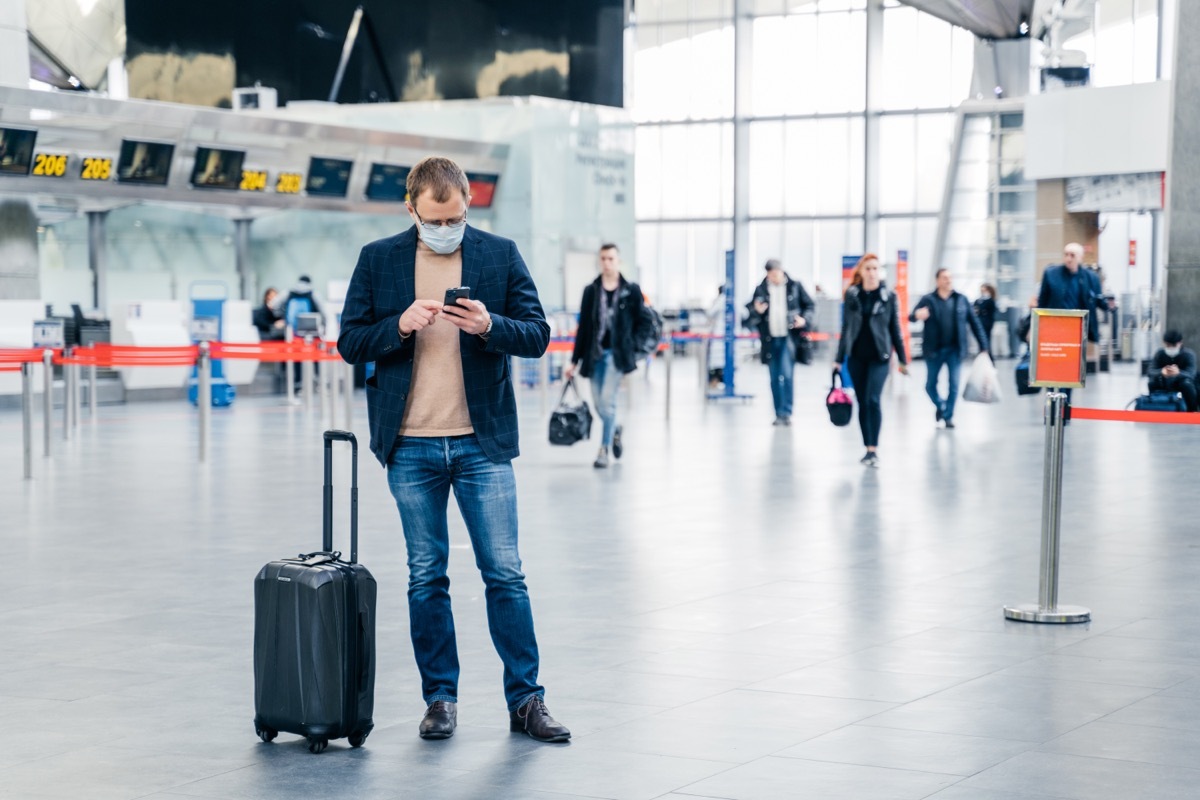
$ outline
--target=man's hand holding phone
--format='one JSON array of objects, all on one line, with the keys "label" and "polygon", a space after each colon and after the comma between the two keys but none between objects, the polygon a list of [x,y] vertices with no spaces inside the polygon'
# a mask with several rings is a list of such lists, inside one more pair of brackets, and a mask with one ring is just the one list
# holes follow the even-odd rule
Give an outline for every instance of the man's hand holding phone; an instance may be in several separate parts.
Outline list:
[{"label": "man's hand holding phone", "polygon": [[490,326],[491,320],[489,313],[483,303],[469,298],[470,287],[459,287],[447,290],[443,307],[445,319],[455,325],[468,334],[479,335],[486,333]]}]

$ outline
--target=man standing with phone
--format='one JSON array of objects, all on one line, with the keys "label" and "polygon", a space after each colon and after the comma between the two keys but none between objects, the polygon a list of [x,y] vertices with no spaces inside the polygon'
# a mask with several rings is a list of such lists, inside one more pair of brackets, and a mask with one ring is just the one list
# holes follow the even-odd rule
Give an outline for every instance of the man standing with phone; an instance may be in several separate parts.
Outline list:
[{"label": "man standing with phone", "polygon": [[447,520],[448,495],[453,488],[483,577],[490,635],[504,665],[503,682],[511,729],[548,743],[568,740],[571,732],[549,716],[538,681],[539,661],[530,601],[518,553],[516,490],[511,460],[518,455],[517,412],[507,357],[540,358],[547,348],[550,333],[532,278],[513,242],[466,225],[470,191],[464,171],[450,159],[431,157],[421,160],[408,175],[406,207],[415,224],[403,233],[364,246],[347,291],[338,350],[348,363],[376,362],[376,374],[366,383],[372,451],[384,466],[401,517],[410,575],[408,593],[411,636],[427,709],[418,729],[421,738],[442,740],[453,735],[457,721],[459,664],[447,573],[450,547]]}]

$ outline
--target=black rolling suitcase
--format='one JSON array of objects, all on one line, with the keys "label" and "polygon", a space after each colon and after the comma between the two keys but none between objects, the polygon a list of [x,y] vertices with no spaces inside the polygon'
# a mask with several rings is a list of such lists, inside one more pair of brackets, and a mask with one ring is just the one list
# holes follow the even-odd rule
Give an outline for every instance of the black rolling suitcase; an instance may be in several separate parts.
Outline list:
[{"label": "black rolling suitcase", "polygon": [[[324,432],[323,551],[271,562],[262,568],[255,579],[255,625],[254,656],[256,732],[264,742],[271,742],[280,731],[306,736],[311,753],[322,753],[330,739],[346,737],[354,748],[362,745],[372,728],[375,654],[376,582],[368,570],[357,562],[357,443],[353,433],[334,430]],[[348,441],[352,448],[350,558],[348,562],[332,549],[332,441]]]}]

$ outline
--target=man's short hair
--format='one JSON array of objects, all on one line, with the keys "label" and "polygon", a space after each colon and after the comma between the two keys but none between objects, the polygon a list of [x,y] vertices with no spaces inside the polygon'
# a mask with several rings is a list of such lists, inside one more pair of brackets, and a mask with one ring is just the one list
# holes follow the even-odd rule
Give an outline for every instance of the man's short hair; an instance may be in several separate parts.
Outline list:
[{"label": "man's short hair", "polygon": [[1080,259],[1083,259],[1085,252],[1083,245],[1073,242],[1064,246],[1064,253],[1071,251],[1075,252]]},{"label": "man's short hair", "polygon": [[1169,330],[1163,334],[1163,342],[1170,345],[1177,345],[1183,341],[1183,335],[1177,330]]},{"label": "man's short hair", "polygon": [[620,252],[619,247],[614,243],[605,243],[601,245],[598,252],[602,252],[606,250],[611,250],[615,251],[619,254]]},{"label": "man's short hair", "polygon": [[935,280],[941,277],[942,273],[948,273],[950,272],[949,268],[939,268],[935,273]]},{"label": "man's short hair", "polygon": [[765,270],[768,271],[777,270],[781,270],[782,266],[781,262],[777,259],[768,259],[765,264]]},{"label": "man's short hair", "polygon": [[444,157],[430,156],[419,161],[408,174],[406,185],[409,201],[415,206],[418,199],[426,190],[430,191],[432,201],[442,203],[449,201],[455,189],[461,191],[464,201],[468,200],[470,193],[469,183],[465,173],[454,161]]}]

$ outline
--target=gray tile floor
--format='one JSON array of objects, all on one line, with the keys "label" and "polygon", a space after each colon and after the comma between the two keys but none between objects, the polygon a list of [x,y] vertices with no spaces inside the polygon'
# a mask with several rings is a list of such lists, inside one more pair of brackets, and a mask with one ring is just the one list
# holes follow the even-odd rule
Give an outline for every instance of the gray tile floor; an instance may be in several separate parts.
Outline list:
[{"label": "gray tile floor", "polygon": [[[524,456],[517,461],[524,559],[534,602],[550,709],[576,732],[567,746],[546,746],[507,732],[499,665],[486,632],[482,591],[460,520],[452,515],[452,580],[463,664],[459,733],[447,742],[423,742],[415,734],[422,707],[407,635],[401,533],[380,468],[363,461],[361,557],[381,583],[376,730],[361,751],[339,742],[313,757],[295,736],[262,745],[252,732],[251,581],[261,563],[320,543],[320,419],[272,399],[243,400],[215,416],[211,463],[196,464],[195,412],[175,402],[105,408],[47,461],[37,454],[35,480],[21,481],[19,413],[0,412],[0,542],[7,570],[0,594],[0,798],[541,798],[814,798],[980,800],[1195,798],[1200,784],[1200,594],[1195,485],[1200,429],[1076,421],[1068,431],[1061,600],[1093,609],[1090,625],[1051,627],[1005,622],[1002,604],[1036,601],[1043,441],[1039,399],[1008,396],[996,407],[962,405],[957,431],[936,430],[918,364],[908,381],[893,379],[886,397],[881,469],[864,470],[856,428],[834,429],[823,415],[824,369],[799,369],[795,427],[772,428],[765,369],[752,364],[740,374],[757,399],[748,405],[703,404],[694,361],[676,360],[671,421],[664,423],[664,371],[632,378],[625,402],[628,454],[608,472],[592,470],[593,446],[548,447],[538,393],[522,396]],[[1139,391],[1129,368],[1099,377],[1076,401],[1118,408]],[[346,487],[346,459],[338,456],[339,483]],[[365,438],[361,397],[355,429]]]}]

